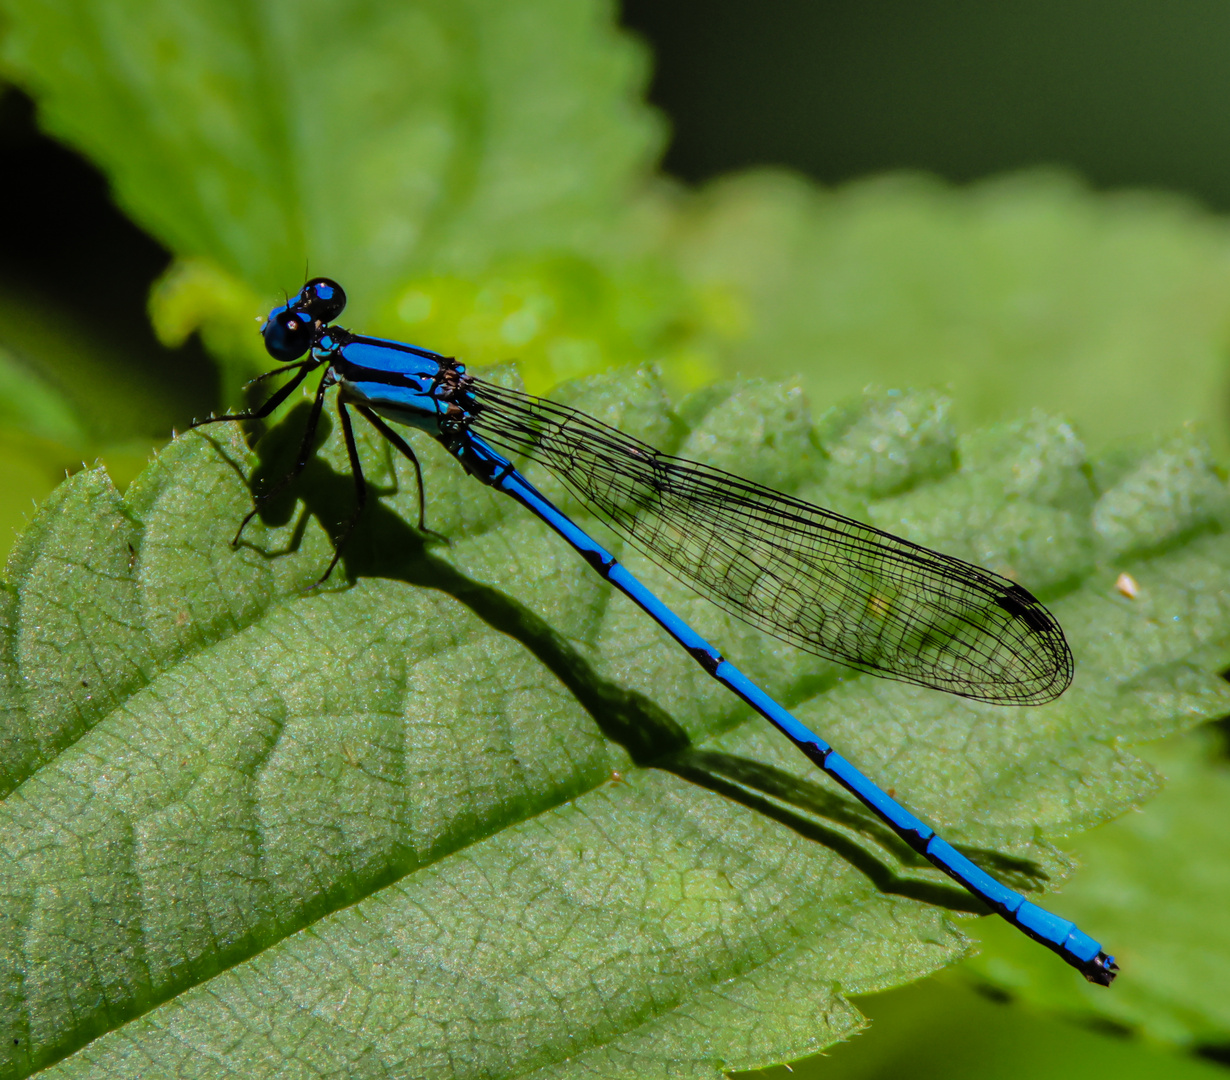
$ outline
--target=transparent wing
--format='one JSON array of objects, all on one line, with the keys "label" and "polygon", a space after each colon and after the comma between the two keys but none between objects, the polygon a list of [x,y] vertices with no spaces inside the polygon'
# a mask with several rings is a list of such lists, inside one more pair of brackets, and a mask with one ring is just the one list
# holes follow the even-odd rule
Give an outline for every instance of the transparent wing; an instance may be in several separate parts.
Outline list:
[{"label": "transparent wing", "polygon": [[882,676],[999,704],[1040,704],[1054,699],[1071,683],[1072,656],[1057,621],[1029,592],[1001,576],[713,468],[668,455],[568,407],[475,380],[469,390],[477,408],[469,428],[507,454],[524,455],[545,467],[578,499],[626,541],[671,571],[678,579],[722,609],[803,650]]}]

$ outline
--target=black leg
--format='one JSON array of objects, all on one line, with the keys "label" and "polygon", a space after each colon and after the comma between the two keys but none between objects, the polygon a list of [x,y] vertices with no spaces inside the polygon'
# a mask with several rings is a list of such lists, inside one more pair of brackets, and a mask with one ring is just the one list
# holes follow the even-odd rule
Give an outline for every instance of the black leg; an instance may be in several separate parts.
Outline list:
[{"label": "black leg", "polygon": [[420,464],[410,445],[375,413],[365,406],[356,404],[356,408],[394,448],[410,461],[415,470],[418,488],[420,517],[419,530],[435,536],[440,536],[427,528],[425,524],[425,492]]},{"label": "black leg", "polygon": [[310,355],[304,359],[284,364],[278,368],[263,373],[254,377],[246,383],[244,387],[250,387],[292,369],[318,365],[321,361]]},{"label": "black leg", "polygon": [[[310,456],[312,445],[321,415],[325,393],[329,384],[327,379],[323,379],[316,393],[294,467],[280,481],[271,488],[254,497],[255,506],[244,518],[232,541],[232,546],[237,546],[243,531],[267,501],[277,495],[302,473]],[[283,398],[306,376],[306,368],[269,400]],[[251,418],[259,418],[271,411],[267,402],[261,408],[253,413]],[[238,416],[231,419],[245,419],[250,417]]]},{"label": "black leg", "polygon": [[252,382],[257,382],[284,372],[294,367],[300,368],[294,377],[285,384],[256,409],[234,414],[226,414],[192,422],[190,429],[221,421],[263,419],[279,407],[301,383],[309,372],[321,362],[310,358],[263,374]]},{"label": "black leg", "polygon": [[339,397],[337,405],[352,474],[356,491],[356,504],[354,512],[344,525],[334,544],[335,552],[325,572],[315,584],[319,586],[329,578],[340,558],[346,543],[362,515],[366,503],[367,487],[363,474],[350,416],[343,401]]}]

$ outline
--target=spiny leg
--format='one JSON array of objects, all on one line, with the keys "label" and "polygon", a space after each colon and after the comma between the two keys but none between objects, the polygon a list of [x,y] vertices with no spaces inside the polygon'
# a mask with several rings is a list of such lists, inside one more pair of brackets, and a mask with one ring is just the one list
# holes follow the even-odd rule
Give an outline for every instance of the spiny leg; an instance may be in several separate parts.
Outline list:
[{"label": "spiny leg", "polygon": [[296,367],[300,369],[295,376],[280,388],[258,407],[241,413],[220,415],[193,422],[190,429],[221,421],[238,421],[264,419],[280,406],[303,381],[308,373],[321,363],[318,359],[308,358],[265,373],[252,380],[249,385],[285,372]]},{"label": "spiny leg", "polygon": [[415,477],[418,482],[418,529],[424,533],[431,531],[424,522],[427,512],[427,503],[423,496],[423,471],[418,464],[418,459],[408,443],[378,416],[365,405],[355,405],[371,425],[392,444],[392,446],[415,466]]},{"label": "spiny leg", "polygon": [[366,406],[355,404],[356,408],[394,448],[410,461],[415,470],[418,489],[419,511],[419,530],[440,538],[446,539],[425,526],[425,491],[421,468],[417,457],[409,444],[372,410]]},{"label": "spiny leg", "polygon": [[333,557],[324,573],[314,585],[322,585],[331,575],[342,554],[346,543],[362,515],[366,503],[367,487],[363,474],[351,420],[344,402],[338,397],[337,406],[356,492],[356,505],[351,517],[347,520],[334,544],[335,549]]},{"label": "spiny leg", "polygon": [[319,365],[323,361],[310,355],[300,360],[283,364],[278,368],[272,369],[255,376],[244,385],[245,388],[253,386],[286,371],[296,368],[307,367],[309,371],[314,366]]},{"label": "spiny leg", "polygon": [[[303,472],[311,453],[311,448],[323,408],[324,395],[329,386],[328,379],[323,379],[316,393],[300,446],[296,462],[292,469],[274,486],[254,497],[254,507],[244,518],[232,541],[232,547],[237,546],[244,529],[266,503],[283,490]],[[305,377],[307,371],[303,370],[277,394],[271,400],[287,393]],[[269,412],[267,401],[259,410],[255,410],[251,418],[260,418]],[[240,416],[232,419],[244,419],[250,417]]]}]

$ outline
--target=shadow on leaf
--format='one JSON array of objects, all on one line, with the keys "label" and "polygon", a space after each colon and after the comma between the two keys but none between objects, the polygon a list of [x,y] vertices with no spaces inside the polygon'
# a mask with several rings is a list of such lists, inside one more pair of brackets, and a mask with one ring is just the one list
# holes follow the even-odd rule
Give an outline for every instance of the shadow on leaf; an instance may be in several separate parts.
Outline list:
[{"label": "shadow on leaf", "polygon": [[[738,755],[693,747],[684,729],[652,699],[601,677],[581,654],[547,622],[499,589],[474,581],[432,553],[440,540],[422,533],[378,500],[396,489],[380,489],[368,481],[368,506],[349,538],[328,590],[363,577],[385,578],[445,593],[462,603],[496,631],[514,638],[552,672],[594,719],[604,736],[624,748],[637,766],[663,770],[742,805],[835,852],[883,891],[956,911],[982,913],[987,908],[960,888],[914,877],[910,871],[933,868],[856,801],[809,780]],[[270,559],[293,551],[302,538],[308,517],[315,517],[336,542],[356,508],[356,485],[350,473],[337,471],[315,452],[328,438],[332,425],[325,413],[312,441],[313,453],[298,480],[282,488],[281,482],[293,465],[300,446],[307,406],[303,404],[256,445],[259,462],[253,473],[253,489],[273,493],[260,509],[261,518],[275,527],[289,523],[298,499],[307,508],[295,523],[290,544],[284,550],[263,552]],[[1034,863],[995,852],[965,847],[960,850],[983,866],[1029,890],[1046,877]],[[864,836],[909,870],[902,875],[849,834]]]}]

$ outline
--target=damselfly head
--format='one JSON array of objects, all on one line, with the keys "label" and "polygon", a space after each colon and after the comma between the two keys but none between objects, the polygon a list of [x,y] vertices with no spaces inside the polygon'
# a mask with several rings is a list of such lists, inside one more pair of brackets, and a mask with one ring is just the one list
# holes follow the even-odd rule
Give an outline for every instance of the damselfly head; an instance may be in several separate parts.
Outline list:
[{"label": "damselfly head", "polygon": [[310,314],[296,297],[291,303],[273,309],[261,329],[267,351],[276,360],[287,362],[299,359],[312,347],[315,325]]},{"label": "damselfly head", "polygon": [[277,360],[288,362],[300,359],[313,345],[317,327],[328,324],[340,314],[346,303],[345,291],[333,280],[321,277],[308,281],[296,297],[272,311],[261,329],[268,352]]},{"label": "damselfly head", "polygon": [[295,304],[308,312],[312,319],[326,324],[337,318],[346,306],[346,295],[341,286],[331,279],[320,277],[309,280],[303,287]]}]

